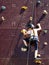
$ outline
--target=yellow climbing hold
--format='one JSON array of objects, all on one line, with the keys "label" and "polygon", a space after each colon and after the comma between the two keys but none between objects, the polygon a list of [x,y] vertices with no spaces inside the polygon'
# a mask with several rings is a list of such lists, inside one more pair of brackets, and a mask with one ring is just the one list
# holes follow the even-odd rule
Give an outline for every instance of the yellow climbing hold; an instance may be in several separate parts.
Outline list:
[{"label": "yellow climbing hold", "polygon": [[28,7],[26,6],[22,6],[22,9],[26,10]]},{"label": "yellow climbing hold", "polygon": [[41,64],[41,60],[36,60],[35,63],[37,63]]}]

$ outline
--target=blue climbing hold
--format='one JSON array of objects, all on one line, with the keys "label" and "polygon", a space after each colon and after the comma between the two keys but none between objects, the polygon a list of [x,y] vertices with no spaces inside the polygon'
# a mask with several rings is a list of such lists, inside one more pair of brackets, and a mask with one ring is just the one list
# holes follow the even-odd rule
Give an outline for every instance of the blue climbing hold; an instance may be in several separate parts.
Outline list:
[{"label": "blue climbing hold", "polygon": [[5,6],[1,6],[1,10],[3,11],[7,9],[6,8]]}]

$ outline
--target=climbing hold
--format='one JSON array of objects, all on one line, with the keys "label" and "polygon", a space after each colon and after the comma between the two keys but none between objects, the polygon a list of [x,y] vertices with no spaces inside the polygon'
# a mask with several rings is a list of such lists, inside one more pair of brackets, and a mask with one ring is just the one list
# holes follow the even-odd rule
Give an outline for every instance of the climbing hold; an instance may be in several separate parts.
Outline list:
[{"label": "climbing hold", "polygon": [[44,42],[44,45],[47,46],[49,44],[46,42]]},{"label": "climbing hold", "polygon": [[29,7],[25,6],[22,6],[21,9],[20,14],[21,14]]},{"label": "climbing hold", "polygon": [[41,0],[37,1],[36,6],[37,8],[41,3],[41,1],[39,1]]},{"label": "climbing hold", "polygon": [[49,44],[46,42],[44,42],[42,48],[43,50],[45,47],[46,46]]},{"label": "climbing hold", "polygon": [[41,61],[40,60],[36,60],[36,61],[37,64],[41,64]]},{"label": "climbing hold", "polygon": [[3,11],[7,8],[5,6],[1,6],[1,11]]},{"label": "climbing hold", "polygon": [[43,10],[43,14],[47,15],[49,13],[45,10]]},{"label": "climbing hold", "polygon": [[22,47],[21,50],[22,51],[24,52],[28,50],[27,49]]},{"label": "climbing hold", "polygon": [[2,15],[0,22],[1,25],[2,23],[5,19]]},{"label": "climbing hold", "polygon": [[6,19],[2,16],[1,18],[3,22],[5,20]]},{"label": "climbing hold", "polygon": [[43,12],[39,20],[38,19],[38,23],[42,21],[41,20],[49,13],[45,10],[43,10]]},{"label": "climbing hold", "polygon": [[40,64],[42,63],[41,59],[35,59],[35,63]]},{"label": "climbing hold", "polygon": [[20,8],[25,10],[29,7],[26,6],[22,6],[22,8]]},{"label": "climbing hold", "polygon": [[44,6],[48,7],[49,5],[46,3],[44,3]]},{"label": "climbing hold", "polygon": [[49,5],[47,4],[46,4],[47,8]]},{"label": "climbing hold", "polygon": [[43,30],[43,32],[45,35],[48,31],[49,30]]}]

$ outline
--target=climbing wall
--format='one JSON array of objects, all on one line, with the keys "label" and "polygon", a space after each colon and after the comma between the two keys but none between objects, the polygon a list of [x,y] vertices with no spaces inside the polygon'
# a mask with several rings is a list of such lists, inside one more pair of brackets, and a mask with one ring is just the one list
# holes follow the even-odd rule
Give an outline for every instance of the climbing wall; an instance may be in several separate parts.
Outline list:
[{"label": "climbing wall", "polygon": [[[20,0],[22,1],[18,0],[0,0],[0,65],[33,65],[31,64],[36,65],[33,60],[33,57],[34,49],[32,46],[29,54],[29,60],[27,60],[28,54],[28,52],[25,52],[21,51],[21,49],[23,46],[24,45],[22,41],[23,37],[20,32],[23,28],[26,28],[26,25],[29,20],[29,19],[31,15],[34,19],[33,18],[34,22],[32,22],[36,25],[37,22],[41,16],[43,12],[43,10],[46,10],[48,13],[45,17],[46,18],[42,19],[40,23],[41,23],[42,29],[41,34],[39,36],[40,41],[39,44],[39,52],[41,55],[42,61],[41,65],[49,65],[49,4],[49,0],[40,0],[41,2],[41,3],[37,8],[36,5],[37,0]],[[26,7],[28,8],[23,11],[21,11],[22,6],[28,6]],[[4,8],[2,12],[1,8],[2,6],[5,6],[5,10]]]}]

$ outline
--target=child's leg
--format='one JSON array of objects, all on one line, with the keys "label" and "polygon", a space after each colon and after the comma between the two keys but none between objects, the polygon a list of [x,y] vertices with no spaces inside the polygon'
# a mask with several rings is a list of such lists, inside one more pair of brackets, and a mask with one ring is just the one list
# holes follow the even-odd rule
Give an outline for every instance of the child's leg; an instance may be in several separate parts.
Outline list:
[{"label": "child's leg", "polygon": [[38,54],[38,41],[35,41],[35,54],[34,58],[36,59]]},{"label": "child's leg", "polygon": [[23,40],[24,45],[27,46],[27,44],[25,40]]}]

